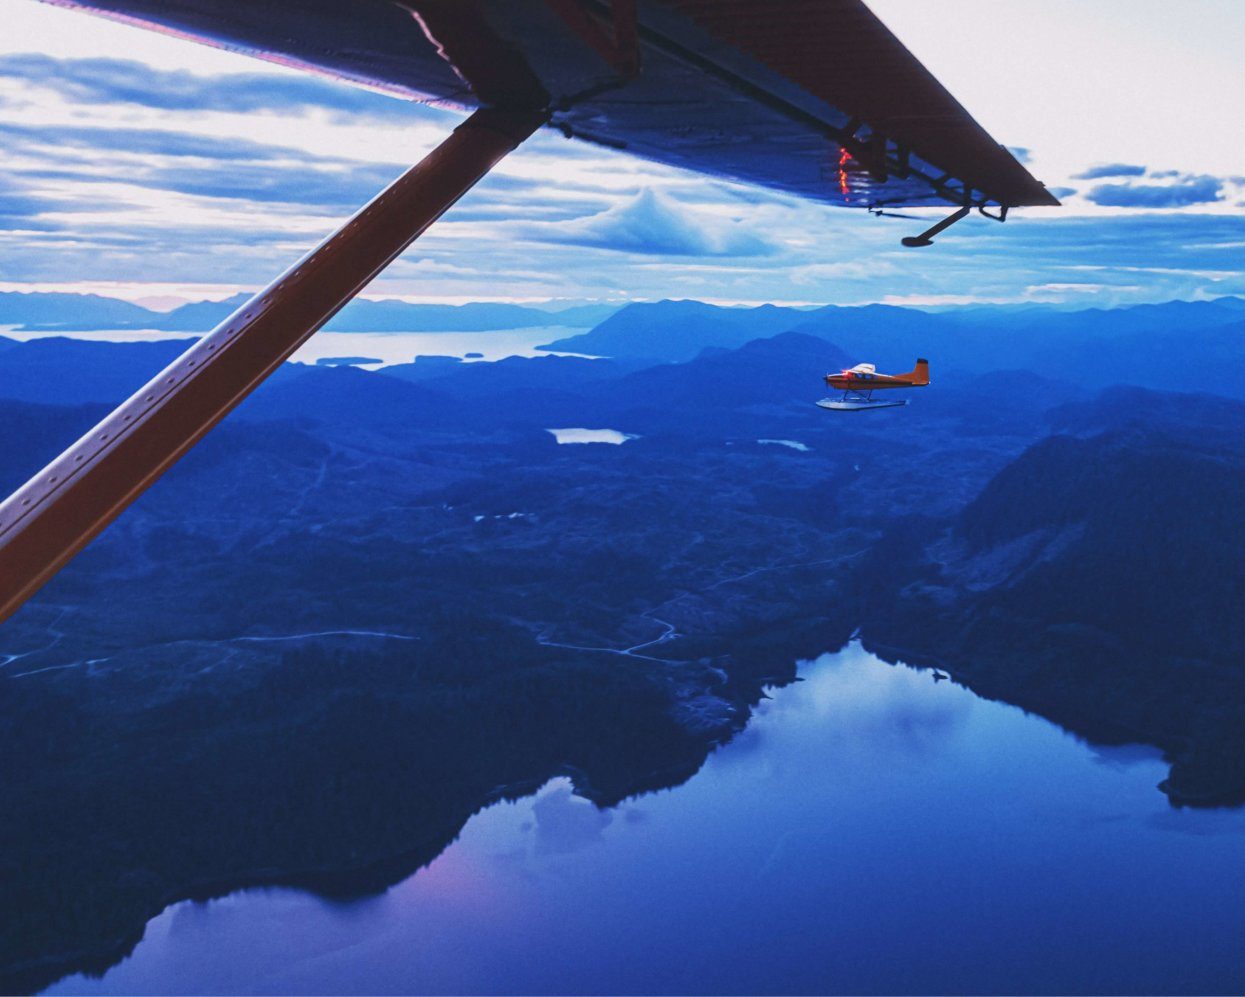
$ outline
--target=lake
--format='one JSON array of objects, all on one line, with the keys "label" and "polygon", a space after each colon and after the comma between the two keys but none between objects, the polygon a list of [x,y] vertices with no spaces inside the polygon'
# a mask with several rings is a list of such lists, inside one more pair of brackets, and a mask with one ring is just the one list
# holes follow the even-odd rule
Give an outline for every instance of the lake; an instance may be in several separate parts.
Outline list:
[{"label": "lake", "polygon": [[[587,331],[581,328],[551,326],[504,330],[433,332],[342,332],[320,331],[310,338],[290,359],[295,362],[313,364],[320,359],[357,356],[375,359],[379,363],[359,364],[365,369],[376,369],[383,365],[409,363],[418,355],[465,357],[469,353],[476,359],[491,361],[513,356],[528,357],[569,354],[537,350],[536,346]],[[183,338],[189,345],[195,334],[146,330],[56,331],[24,332],[0,330],[4,336],[23,341],[61,336],[92,341],[123,342],[149,342]]]},{"label": "lake", "polygon": [[546,431],[553,434],[558,444],[601,444],[620,445],[630,440],[638,439],[637,435],[624,433],[614,429],[562,428],[551,428]]},{"label": "lake", "polygon": [[1245,812],[1173,810],[1156,788],[1166,768],[1152,749],[1091,747],[1050,723],[920,671],[885,664],[854,644],[801,667],[802,681],[772,692],[744,732],[718,750],[686,784],[599,812],[557,778],[528,798],[485,808],[433,863],[377,898],[333,903],[293,889],[251,889],[209,903],[179,902],[152,920],[134,954],[98,979],[70,976],[49,993],[730,992],[1240,992],[1245,989]]}]

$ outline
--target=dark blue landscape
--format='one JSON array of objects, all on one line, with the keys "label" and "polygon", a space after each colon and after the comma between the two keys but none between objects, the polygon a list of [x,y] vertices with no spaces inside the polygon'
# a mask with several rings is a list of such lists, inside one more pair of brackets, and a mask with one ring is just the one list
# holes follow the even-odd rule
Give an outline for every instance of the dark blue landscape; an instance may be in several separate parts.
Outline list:
[{"label": "dark blue landscape", "polygon": [[[407,331],[594,326],[546,344],[553,355],[481,363],[434,357],[381,368],[288,364],[4,626],[0,648],[0,991],[112,992],[1238,992],[1245,984],[1230,941],[1245,929],[1238,844],[1245,822],[1245,542],[1238,521],[1245,504],[1245,301],[1228,298],[1103,310],[1041,307],[726,309],[690,301],[637,304],[555,320],[494,305],[399,309]],[[10,491],[186,347],[186,339],[116,344],[49,335],[0,341],[0,487]],[[156,328],[193,336],[215,318],[159,326],[121,304],[58,296],[3,297],[0,323],[29,332]],[[820,411],[821,374],[862,360],[903,371],[928,355],[934,380],[903,409],[849,414]],[[558,428],[615,429],[619,443],[559,444]]]}]

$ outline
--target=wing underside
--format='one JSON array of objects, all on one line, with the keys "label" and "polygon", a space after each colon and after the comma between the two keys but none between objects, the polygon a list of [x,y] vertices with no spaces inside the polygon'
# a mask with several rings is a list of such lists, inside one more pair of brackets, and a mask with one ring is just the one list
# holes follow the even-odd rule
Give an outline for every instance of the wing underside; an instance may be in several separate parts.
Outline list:
[{"label": "wing underside", "polygon": [[[553,111],[550,125],[573,137],[612,146],[652,160],[838,205],[857,207],[941,205],[1054,205],[1056,201],[1005,148],[997,144],[860,0],[269,0],[244,4],[227,0],[50,0],[416,99],[461,107],[544,101]],[[464,39],[451,61],[424,28],[433,21],[438,36]],[[490,39],[475,55],[476,72],[463,73],[476,39]]]}]

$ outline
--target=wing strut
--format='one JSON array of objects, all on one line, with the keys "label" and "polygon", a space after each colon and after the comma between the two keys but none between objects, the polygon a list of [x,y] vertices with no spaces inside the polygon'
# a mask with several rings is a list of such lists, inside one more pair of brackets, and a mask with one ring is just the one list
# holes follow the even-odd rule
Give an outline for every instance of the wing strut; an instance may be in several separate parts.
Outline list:
[{"label": "wing strut", "polygon": [[478,110],[425,159],[405,173],[324,242],[208,334],[7,499],[0,507],[0,621],[5,619],[404,250],[499,161],[547,121],[546,111],[489,109]]}]

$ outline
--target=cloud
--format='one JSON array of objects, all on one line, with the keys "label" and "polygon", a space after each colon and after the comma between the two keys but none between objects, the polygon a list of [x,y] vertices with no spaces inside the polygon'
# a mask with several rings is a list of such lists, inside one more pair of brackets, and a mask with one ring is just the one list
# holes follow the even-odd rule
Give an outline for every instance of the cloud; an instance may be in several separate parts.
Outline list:
[{"label": "cloud", "polygon": [[0,231],[23,230],[47,227],[34,221],[48,206],[45,200],[32,196],[17,184],[0,177]]},{"label": "cloud", "polygon": [[[696,297],[735,301],[867,301],[900,291],[926,299],[1060,300],[1105,303],[1229,293],[1245,289],[1233,254],[1245,241],[1245,217],[1227,212],[1103,212],[1090,217],[1017,213],[1007,226],[965,222],[932,255],[914,254],[895,245],[908,229],[754,188],[713,181],[543,135],[489,177],[380,281],[385,293],[458,297]],[[395,125],[430,110],[325,80],[266,71],[208,77],[161,71],[123,60],[48,60],[43,56],[0,57],[0,72],[26,74],[23,100],[0,119],[0,271],[8,281],[115,280],[253,285],[278,272],[333,228],[327,214],[345,215],[373,195],[402,168],[401,142],[356,143],[373,129],[349,127],[362,115],[376,113]],[[1121,187],[1132,200],[1146,186],[1162,187],[1164,199],[1196,204],[1198,177],[1166,176],[1118,163],[1131,172],[1080,185],[1082,190]],[[35,127],[37,121],[64,118],[57,93],[73,103],[73,125]],[[1223,178],[1224,205],[1241,195]],[[261,113],[201,116],[186,111],[241,111]],[[40,100],[55,113],[37,114]]]},{"label": "cloud", "polygon": [[[852,212],[806,206],[789,214],[769,213],[753,222],[759,230],[807,240],[805,249],[785,245],[773,256],[743,260],[722,257],[634,256],[571,245],[526,241],[524,222],[506,221],[491,229],[474,228],[467,243],[439,224],[375,286],[376,294],[454,296],[462,300],[514,297],[694,297],[727,301],[864,302],[899,293],[917,301],[1023,301],[1030,288],[1043,288],[1046,300],[1078,301],[1096,306],[1245,293],[1245,274],[1240,248],[1245,245],[1245,215],[1186,212],[1060,217],[1018,214],[1005,225],[966,221],[941,242],[938,254],[916,254],[895,244],[904,230]],[[9,281],[123,280],[252,285],[264,282],[295,260],[333,226],[325,220],[316,232],[295,232],[267,226],[265,221],[287,216],[255,211],[245,223],[202,224],[217,216],[207,215],[188,230],[183,219],[113,219],[106,228],[91,219],[64,234],[0,233],[0,273]],[[1056,285],[1092,283],[1111,289],[1095,293]]]},{"label": "cloud", "polygon": [[0,122],[0,137],[8,151],[19,149],[39,155],[49,149],[62,148],[96,150],[168,157],[191,157],[224,161],[247,160],[306,159],[308,154],[294,148],[269,145],[246,139],[196,135],[191,133],[157,129],[141,129],[70,126],[46,128]]},{"label": "cloud", "polygon": [[[1030,275],[1027,285],[1081,281],[1090,267],[1095,282],[1124,286],[1142,284],[1142,291],[1130,294],[1136,300],[1190,298],[1209,293],[1239,293],[1245,289],[1245,265],[1219,246],[1245,240],[1245,217],[1229,214],[1210,214],[1188,211],[1176,213],[1153,213],[1111,216],[1033,219],[1007,233],[1007,225],[984,230],[978,238],[980,246],[967,252],[965,262],[971,264],[984,251],[1006,258],[1007,275],[998,283],[1000,287]],[[946,249],[958,249],[958,244],[946,240]]]},{"label": "cloud", "polygon": [[[55,231],[59,226],[43,216],[56,212],[80,210],[99,210],[101,199],[78,195],[50,197],[43,193],[35,190],[23,179],[5,176],[0,172],[0,231],[45,232]],[[116,206],[116,201],[108,201],[109,206]]]},{"label": "cloud", "polygon": [[[922,257],[919,269],[897,249],[893,255],[870,246],[861,249],[862,258],[894,258],[904,269],[902,279],[871,280],[863,292],[873,297],[888,294],[933,301],[970,300],[1023,302],[1038,294],[1048,301],[1062,301],[1104,307],[1149,301],[1211,297],[1245,292],[1245,266],[1220,246],[1245,240],[1245,216],[1222,213],[1203,213],[1195,211],[1060,217],[1054,214],[1020,214],[1006,225],[962,224],[953,238],[944,237],[937,256]],[[982,270],[982,258],[996,259],[999,268]],[[838,293],[837,286],[827,287],[828,296]]]},{"label": "cloud", "polygon": [[1027,300],[1054,301],[1062,301],[1076,295],[1089,295],[1100,297],[1108,293],[1114,294],[1135,292],[1141,289],[1137,284],[1128,285],[1081,282],[1048,282],[1040,285],[1031,285],[1024,290],[1023,297]]},{"label": "cloud", "polygon": [[1060,186],[1054,186],[1047,189],[1051,194],[1058,199],[1063,200],[1076,195],[1079,191],[1075,188]]},{"label": "cloud", "polygon": [[[393,180],[402,168],[394,164],[368,164],[314,155],[297,149],[268,145],[247,139],[201,136],[173,131],[83,127],[45,129],[0,123],[0,146],[57,165],[22,169],[21,176],[41,185],[53,184],[65,190],[74,185],[120,184],[150,190],[160,190],[200,197],[250,201],[260,205],[282,204],[303,206],[312,214],[335,213],[360,207]],[[63,201],[56,211],[98,211],[101,203],[86,196]],[[84,158],[83,149],[95,154]]]},{"label": "cloud", "polygon": [[280,204],[297,205],[315,213],[339,213],[361,207],[394,179],[399,171],[391,166],[340,165],[322,162],[303,165],[272,165],[260,163],[236,163],[226,170],[208,166],[189,166],[155,167],[126,179],[128,184],[201,197],[243,200],[262,205]]},{"label": "cloud", "polygon": [[1146,166],[1117,163],[1099,165],[1089,168],[1079,174],[1075,174],[1070,178],[1075,179],[1087,180],[1120,177],[1132,177],[1141,176],[1146,173]]},{"label": "cloud", "polygon": [[1031,162],[1031,151],[1029,148],[1017,146],[1008,146],[1007,149],[1018,162],[1022,164],[1027,164]]},{"label": "cloud", "polygon": [[529,227],[529,231],[543,240],[625,252],[670,256],[725,257],[766,256],[776,251],[774,245],[749,231],[741,224],[701,212],[692,211],[665,195],[647,188],[634,197],[597,214],[567,222]]},{"label": "cloud", "polygon": [[269,72],[241,73],[202,76],[182,70],[159,70],[138,61],[112,58],[60,59],[37,53],[0,54],[0,75],[54,91],[74,104],[127,104],[163,110],[242,112],[266,111],[300,113],[313,109],[326,109],[353,116],[408,120],[417,115],[443,117],[443,113],[414,103],[306,75],[298,76]]},{"label": "cloud", "polygon": [[1212,203],[1223,199],[1222,190],[1224,184],[1220,178],[1208,175],[1186,175],[1169,184],[1103,184],[1095,187],[1085,196],[1092,202],[1102,206],[1156,208],[1175,208]]},{"label": "cloud", "polygon": [[825,263],[814,263],[791,268],[789,272],[789,278],[794,285],[815,284],[822,281],[831,280],[843,281],[849,279],[872,280],[904,273],[902,269],[895,264],[886,260],[866,259],[854,259]]}]

